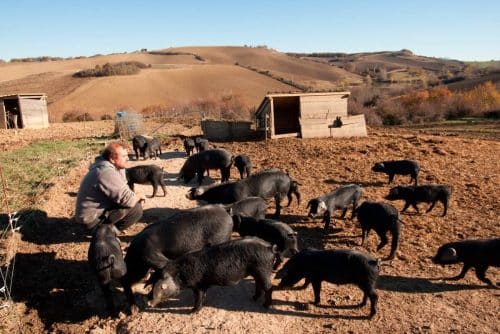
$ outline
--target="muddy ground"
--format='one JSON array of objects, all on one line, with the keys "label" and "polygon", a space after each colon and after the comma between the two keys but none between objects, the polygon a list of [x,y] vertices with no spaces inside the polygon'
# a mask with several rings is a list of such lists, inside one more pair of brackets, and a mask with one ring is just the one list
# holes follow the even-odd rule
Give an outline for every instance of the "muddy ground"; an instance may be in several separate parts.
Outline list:
[{"label": "muddy ground", "polygon": [[[320,221],[306,218],[306,205],[308,200],[346,183],[358,183],[364,188],[364,200],[382,200],[390,188],[385,175],[373,173],[370,168],[377,161],[391,159],[415,159],[421,163],[420,183],[440,183],[452,185],[453,191],[448,215],[441,217],[442,206],[438,203],[432,212],[416,214],[411,208],[402,217],[404,223],[398,256],[395,260],[383,262],[377,290],[379,295],[378,313],[372,320],[368,320],[369,307],[355,308],[363,294],[354,286],[335,286],[324,282],[322,292],[322,304],[318,307],[312,305],[313,296],[312,287],[305,290],[274,291],[274,305],[267,310],[251,299],[254,284],[250,278],[233,287],[215,287],[209,290],[206,305],[198,314],[188,314],[193,302],[192,291],[184,291],[178,298],[129,316],[122,314],[117,320],[106,317],[101,293],[87,265],[87,251],[90,238],[71,221],[76,192],[90,161],[83,161],[68,174],[54,181],[55,185],[40,197],[38,210],[27,215],[16,244],[15,273],[12,290],[13,304],[1,310],[2,320],[0,332],[17,331],[25,333],[55,332],[72,333],[240,333],[346,332],[355,333],[496,333],[500,332],[500,290],[489,287],[475,277],[473,270],[461,281],[449,281],[442,278],[457,275],[462,266],[456,265],[444,267],[434,265],[429,259],[443,242],[471,238],[500,237],[500,204],[498,196],[500,165],[498,159],[500,144],[498,137],[478,138],[432,132],[397,129],[370,129],[368,138],[336,139],[283,139],[270,141],[214,143],[236,154],[245,153],[253,159],[255,171],[276,166],[287,171],[301,183],[302,202],[299,206],[294,199],[291,206],[283,210],[282,220],[298,231],[299,247],[334,248],[352,248],[364,250],[379,258],[387,256],[389,246],[376,253],[378,238],[373,232],[369,236],[366,250],[359,246],[361,231],[356,221],[339,219],[340,212],[336,212],[333,227],[326,234]],[[164,166],[168,196],[146,200],[144,219],[120,236],[124,249],[136,233],[161,216],[168,215],[176,209],[194,207],[199,203],[186,200],[185,193],[194,183],[184,185],[175,179],[185,157],[180,139],[173,137],[165,140],[161,159],[146,162]],[[500,281],[499,268],[490,268],[486,275],[495,282]],[[25,137],[22,143],[12,142],[11,147],[19,147],[39,138],[21,133]],[[137,186],[136,191],[150,196],[151,186]],[[205,183],[220,182],[220,175],[214,171]],[[409,177],[396,176],[395,184],[408,183]],[[124,305],[124,300],[118,289],[115,300]],[[274,213],[274,205],[271,201],[268,213]],[[197,129],[185,129],[187,134],[193,134]],[[392,202],[400,210],[404,203]],[[237,178],[237,171],[233,168],[232,179]],[[68,131],[52,129],[52,138],[59,131]],[[139,284],[136,288],[137,293],[144,292]],[[102,132],[108,131],[107,125],[101,125]],[[131,160],[130,165],[146,163]],[[78,137],[72,129],[70,137]]]}]

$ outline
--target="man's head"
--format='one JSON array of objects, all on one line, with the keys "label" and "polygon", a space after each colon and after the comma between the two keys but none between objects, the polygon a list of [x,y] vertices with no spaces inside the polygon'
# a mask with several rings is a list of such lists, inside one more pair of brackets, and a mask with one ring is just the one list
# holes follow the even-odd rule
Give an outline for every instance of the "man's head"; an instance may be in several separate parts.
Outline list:
[{"label": "man's head", "polygon": [[125,147],[122,143],[118,142],[113,142],[108,145],[105,148],[101,153],[102,157],[110,162],[118,169],[122,169],[126,168],[126,164],[128,160],[128,155],[127,151]]}]

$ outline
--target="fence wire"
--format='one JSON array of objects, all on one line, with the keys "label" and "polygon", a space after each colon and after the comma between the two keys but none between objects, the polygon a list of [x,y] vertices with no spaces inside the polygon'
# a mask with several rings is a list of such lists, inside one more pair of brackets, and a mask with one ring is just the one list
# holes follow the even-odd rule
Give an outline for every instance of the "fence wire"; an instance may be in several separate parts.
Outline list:
[{"label": "fence wire", "polygon": [[20,319],[16,311],[13,307],[12,292],[13,278],[14,278],[17,247],[17,239],[15,234],[20,228],[18,225],[19,217],[17,213],[10,210],[7,188],[7,184],[4,176],[2,164],[0,164],[1,198],[1,206],[6,212],[7,221],[5,225],[1,224],[0,245],[0,309],[4,315],[4,309],[8,309],[7,312],[11,321],[18,322]]}]

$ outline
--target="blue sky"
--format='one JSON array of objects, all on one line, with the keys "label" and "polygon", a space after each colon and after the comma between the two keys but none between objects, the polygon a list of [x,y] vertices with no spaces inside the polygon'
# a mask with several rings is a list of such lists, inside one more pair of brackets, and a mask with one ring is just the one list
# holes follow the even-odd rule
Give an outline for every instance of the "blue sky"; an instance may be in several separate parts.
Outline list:
[{"label": "blue sky", "polygon": [[250,45],[264,45],[282,52],[356,52],[409,49],[420,55],[465,60],[500,60],[500,1],[477,0],[473,1],[450,0],[418,1],[348,1],[300,1],[296,0],[252,1],[168,1],[88,0],[84,1],[0,0],[0,59],[46,56],[70,57],[133,51],[143,48],[150,50],[181,46]]}]

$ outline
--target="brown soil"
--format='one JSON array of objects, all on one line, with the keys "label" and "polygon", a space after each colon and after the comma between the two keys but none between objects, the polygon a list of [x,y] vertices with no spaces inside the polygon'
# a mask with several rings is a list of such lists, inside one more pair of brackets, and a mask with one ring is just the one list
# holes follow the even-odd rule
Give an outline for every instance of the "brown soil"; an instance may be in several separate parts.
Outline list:
[{"label": "brown soil", "polygon": [[[9,319],[0,325],[0,333],[17,329],[21,332],[108,333],[207,333],[292,333],[345,332],[356,333],[499,333],[500,302],[498,289],[490,288],[476,278],[472,270],[462,281],[449,281],[441,278],[456,275],[461,267],[457,265],[444,267],[433,265],[429,258],[443,242],[467,238],[488,238],[500,236],[498,188],[500,169],[496,156],[500,149],[499,140],[436,135],[407,130],[372,130],[367,138],[341,139],[284,139],[271,141],[214,143],[235,153],[246,153],[253,159],[255,171],[271,167],[285,169],[300,182],[303,199],[299,206],[294,200],[291,206],[284,209],[282,219],[298,232],[300,246],[327,249],[335,247],[361,249],[381,258],[387,255],[389,246],[375,253],[378,240],[375,234],[369,234],[367,249],[360,248],[360,230],[355,221],[339,219],[336,212],[333,228],[325,233],[320,222],[307,219],[305,206],[308,200],[348,182],[363,185],[365,200],[382,200],[390,187],[385,176],[371,172],[372,163],[380,160],[410,158],[418,160],[422,166],[420,182],[452,184],[453,190],[448,216],[442,217],[440,203],[429,213],[415,214],[411,209],[401,217],[404,223],[398,259],[383,263],[378,284],[379,303],[377,316],[371,320],[365,319],[370,308],[354,308],[363,295],[356,287],[323,284],[321,307],[312,306],[312,289],[273,292],[274,305],[268,310],[252,300],[253,280],[246,280],[233,287],[214,287],[209,290],[206,305],[198,314],[188,314],[193,302],[192,293],[185,290],[178,298],[129,316],[122,315],[117,319],[106,318],[101,293],[87,265],[88,236],[71,222],[76,192],[90,161],[84,161],[67,175],[54,181],[55,185],[39,198],[39,211],[27,217],[18,242],[13,289],[14,305],[0,310],[3,319]],[[144,162],[131,160],[130,164],[157,163],[165,168],[168,196],[147,199],[144,220],[120,236],[125,248],[133,236],[157,217],[169,214],[173,208],[186,208],[198,205],[183,196],[193,184],[183,185],[176,180],[177,173],[185,158],[180,139],[173,139],[164,145],[162,159]],[[500,281],[499,268],[490,268],[486,275],[495,282]],[[37,139],[36,133],[22,132],[26,142]],[[219,182],[219,173],[213,172],[205,183]],[[138,192],[150,195],[151,186],[137,186]],[[407,183],[409,178],[396,176],[395,184]],[[123,296],[117,291],[117,302],[124,304]],[[68,136],[68,130],[61,127],[62,137]],[[402,202],[394,202],[395,207],[402,208]],[[274,204],[270,203],[269,213],[274,212]],[[52,126],[52,136],[58,134]],[[142,292],[140,284],[136,290]]]}]

